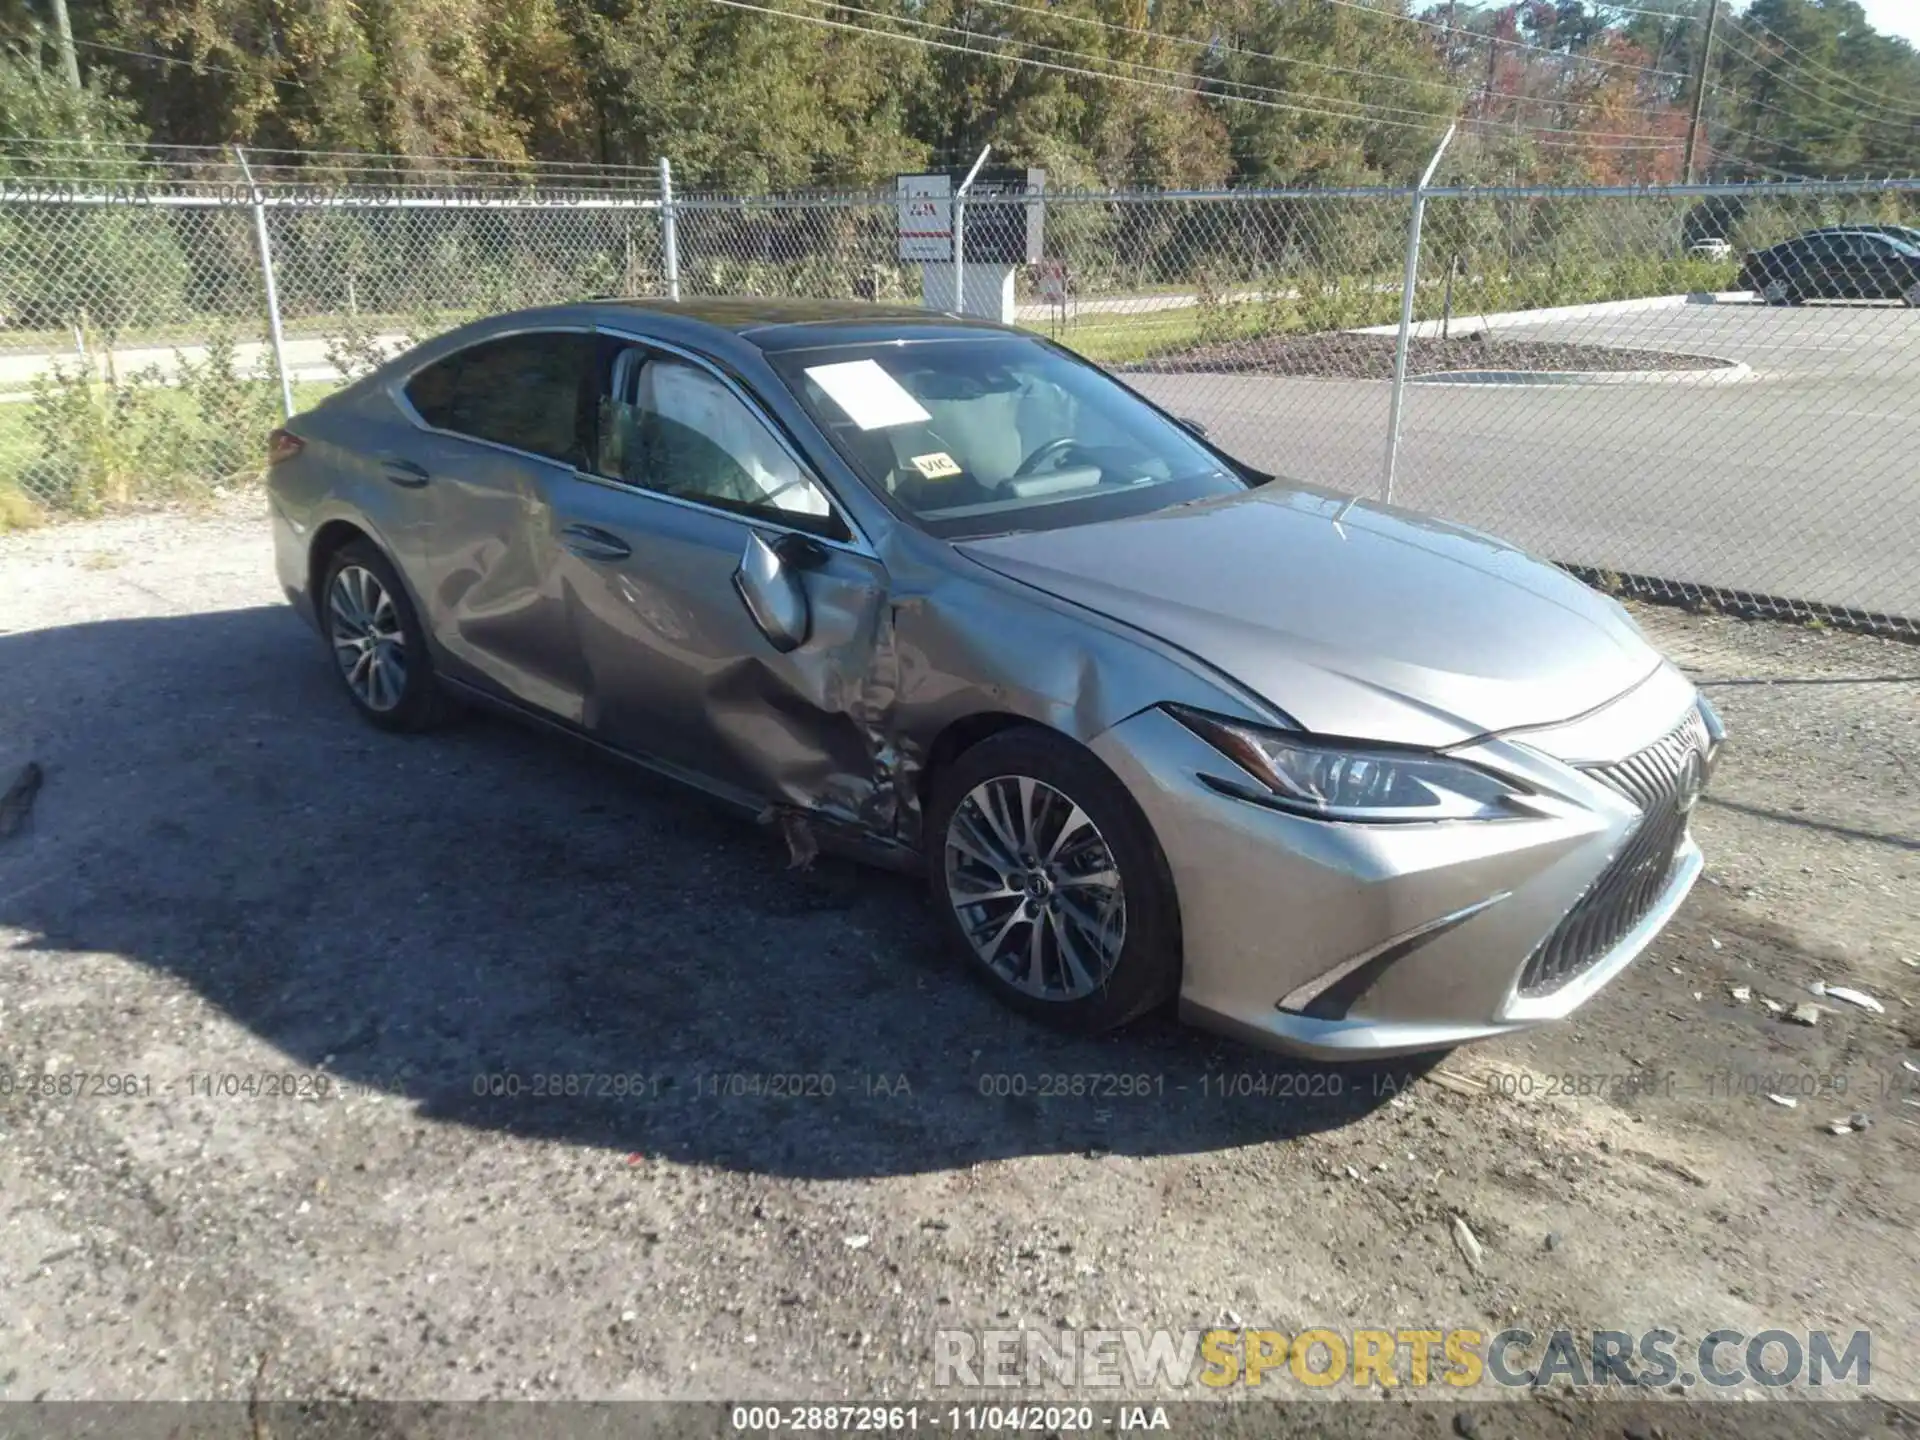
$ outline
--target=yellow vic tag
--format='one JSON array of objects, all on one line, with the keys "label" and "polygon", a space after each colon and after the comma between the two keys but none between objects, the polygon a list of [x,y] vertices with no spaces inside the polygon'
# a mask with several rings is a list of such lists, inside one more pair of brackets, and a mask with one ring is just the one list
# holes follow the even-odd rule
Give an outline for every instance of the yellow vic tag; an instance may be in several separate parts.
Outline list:
[{"label": "yellow vic tag", "polygon": [[935,452],[930,454],[912,457],[910,463],[925,477],[929,479],[946,478],[962,474],[962,469],[947,452]]}]

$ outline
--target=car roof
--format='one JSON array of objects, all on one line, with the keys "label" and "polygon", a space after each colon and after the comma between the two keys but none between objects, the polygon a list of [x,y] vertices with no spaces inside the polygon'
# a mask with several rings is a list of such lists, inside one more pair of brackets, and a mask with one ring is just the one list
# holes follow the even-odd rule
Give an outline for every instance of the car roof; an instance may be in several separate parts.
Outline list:
[{"label": "car roof", "polygon": [[687,325],[726,332],[769,352],[885,341],[972,338],[994,334],[1022,335],[1026,333],[993,322],[954,316],[922,308],[845,300],[819,300],[748,297],[700,297],[675,301],[657,297],[606,297],[585,304],[610,323],[654,320],[683,333]]},{"label": "car roof", "polygon": [[1818,236],[1830,236],[1848,234],[1863,234],[1898,237],[1920,232],[1911,227],[1893,224],[1863,222],[1856,224],[1850,224],[1821,227],[1803,232],[1794,238],[1801,239]]}]

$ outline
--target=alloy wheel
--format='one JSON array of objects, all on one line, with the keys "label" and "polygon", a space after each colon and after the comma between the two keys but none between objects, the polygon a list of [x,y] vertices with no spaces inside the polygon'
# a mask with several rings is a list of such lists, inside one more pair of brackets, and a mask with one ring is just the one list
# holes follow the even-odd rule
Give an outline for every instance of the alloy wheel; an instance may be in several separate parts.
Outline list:
[{"label": "alloy wheel", "polygon": [[1068,796],[1039,780],[1018,775],[992,778],[973,788],[953,811],[944,840],[944,871],[948,897],[965,937],[979,959],[1009,984],[1028,995],[1051,1001],[1075,1001],[1094,993],[1112,974],[1126,941],[1125,891],[1112,851],[1093,820]]},{"label": "alloy wheel", "polygon": [[400,618],[393,599],[379,578],[363,566],[348,564],[336,572],[328,591],[330,641],[343,676],[355,697],[370,710],[385,713],[398,706],[405,693],[407,679],[406,644]]}]

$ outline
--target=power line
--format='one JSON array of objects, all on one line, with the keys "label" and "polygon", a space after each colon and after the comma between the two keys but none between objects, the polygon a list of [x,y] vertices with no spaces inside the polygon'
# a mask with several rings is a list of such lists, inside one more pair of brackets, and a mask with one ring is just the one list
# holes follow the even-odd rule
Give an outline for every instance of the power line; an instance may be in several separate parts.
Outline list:
[{"label": "power line", "polygon": [[163,64],[187,67],[199,72],[208,72],[230,75],[240,78],[257,78],[242,71],[201,61],[189,60],[82,39],[75,39],[73,43],[82,47],[132,57],[140,58]]},{"label": "power line", "polygon": [[[978,4],[1052,20],[1098,28],[1104,31],[1163,41],[1206,52],[1224,54],[1382,81],[1391,84],[1437,88],[1464,98],[1472,88],[1441,79],[1429,79],[1338,65],[1291,55],[1283,55],[1191,37],[1118,24],[1093,17],[1055,11],[1011,0],[972,0]],[[1530,95],[1512,91],[1497,90],[1483,93],[1521,103],[1600,111],[1608,107],[1602,102]],[[1553,52],[1556,59],[1577,62],[1581,57]],[[1458,31],[1474,39],[1472,32]]]},{"label": "power line", "polygon": [[[1920,116],[1920,112],[1910,112],[1895,120],[1872,115],[1857,107],[1862,103],[1856,97],[1819,94],[1797,83],[1793,76],[1805,73],[1799,67],[1789,66],[1782,70],[1783,57],[1768,57],[1757,55],[1737,45],[1728,44],[1727,48],[1739,58],[1758,69],[1765,78],[1773,79],[1816,103],[1840,109],[1851,117],[1872,124],[1910,126]],[[1757,44],[1757,39],[1742,33],[1742,38]]]},{"label": "power line", "polygon": [[[712,4],[872,37],[1090,78],[1125,83],[1205,99],[1217,99],[1269,109],[1309,114],[1354,123],[1432,132],[1438,125],[1338,113],[1243,95],[1222,94],[1191,86],[1039,59],[1007,52],[867,27],[833,19],[736,0],[708,0]],[[1610,150],[1661,150],[1679,143],[1676,139],[1648,141],[1636,136],[1632,144],[1593,147]],[[1585,149],[1579,141],[1531,137],[1533,144]],[[973,38],[992,41],[995,37],[963,32]],[[1081,52],[1067,52],[1085,59],[1096,59]],[[1493,128],[1504,134],[1508,127],[1495,123]],[[1460,122],[1469,125],[1493,123],[1467,120]],[[837,4],[837,0],[815,0],[815,3]]]},{"label": "power line", "polygon": [[1802,73],[1810,72],[1830,77],[1830,83],[1838,83],[1861,93],[1858,98],[1883,109],[1890,109],[1909,117],[1920,115],[1920,110],[1911,109],[1912,101],[1901,101],[1885,92],[1875,90],[1823,65],[1777,32],[1755,20],[1749,15],[1731,18],[1731,22],[1750,40],[1761,44],[1763,36],[1802,58]]},{"label": "power line", "polygon": [[1503,39],[1409,15],[1386,10],[1355,0],[1327,0],[1328,3],[1360,11],[1383,19],[1407,23],[1439,31],[1445,34],[1459,34],[1475,40],[1485,40],[1498,43],[1513,49],[1523,50],[1577,62],[1653,75],[1668,79],[1687,80],[1684,74],[1589,54],[1560,51],[1511,38]]},{"label": "power line", "polygon": [[[1099,55],[1012,36],[1003,36],[866,9],[845,0],[803,0],[807,3],[899,24],[1002,44],[1011,44],[1081,60],[1121,66],[1151,74],[1252,91],[1266,95],[1313,99],[1328,104],[1352,106],[1361,111],[1378,109],[1390,113],[1428,117],[1436,121],[1442,117],[1432,111],[1298,91],[1258,83],[1195,75],[1192,71],[1175,70],[1117,57]],[[1305,113],[1329,114],[1341,119],[1370,120],[1371,116],[1314,110],[1310,107],[1293,107]]]}]

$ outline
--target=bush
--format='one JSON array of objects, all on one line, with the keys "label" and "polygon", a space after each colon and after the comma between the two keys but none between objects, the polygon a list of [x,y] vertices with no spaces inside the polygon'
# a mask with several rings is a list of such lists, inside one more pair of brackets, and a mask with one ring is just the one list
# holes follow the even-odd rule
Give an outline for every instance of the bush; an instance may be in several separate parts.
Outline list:
[{"label": "bush", "polygon": [[172,377],[155,365],[123,377],[111,372],[102,381],[90,367],[57,367],[34,378],[26,426],[37,447],[11,483],[29,499],[56,515],[88,516],[138,505],[205,494],[257,480],[263,467],[265,434],[281,420],[280,388],[269,359],[243,374],[231,334],[216,334],[199,360],[178,352]]}]

